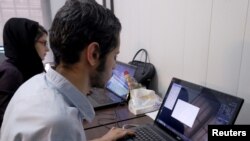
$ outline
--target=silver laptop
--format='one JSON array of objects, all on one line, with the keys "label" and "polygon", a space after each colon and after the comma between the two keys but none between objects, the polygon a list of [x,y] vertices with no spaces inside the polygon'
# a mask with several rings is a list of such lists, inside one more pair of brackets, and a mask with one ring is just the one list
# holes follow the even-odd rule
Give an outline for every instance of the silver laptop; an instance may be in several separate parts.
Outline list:
[{"label": "silver laptop", "polygon": [[129,89],[128,85],[124,76],[124,72],[126,71],[133,77],[135,73],[136,67],[132,65],[125,63],[122,62],[118,60],[115,68],[113,71],[112,77],[110,79],[107,83],[105,87],[106,88],[93,88],[88,96],[89,101],[90,101],[94,108],[96,110],[116,105],[123,104],[127,102],[129,97]]},{"label": "silver laptop", "polygon": [[[164,98],[161,106],[155,119],[153,124],[142,125],[135,128],[136,136],[132,138],[128,138],[125,140],[134,140],[143,141],[147,140],[168,141],[208,141],[208,125],[232,125],[235,121],[241,108],[244,101],[243,99],[230,95],[211,89],[176,78],[173,78]],[[157,136],[155,137],[149,138],[152,136]],[[144,132],[144,134],[140,133]]]}]

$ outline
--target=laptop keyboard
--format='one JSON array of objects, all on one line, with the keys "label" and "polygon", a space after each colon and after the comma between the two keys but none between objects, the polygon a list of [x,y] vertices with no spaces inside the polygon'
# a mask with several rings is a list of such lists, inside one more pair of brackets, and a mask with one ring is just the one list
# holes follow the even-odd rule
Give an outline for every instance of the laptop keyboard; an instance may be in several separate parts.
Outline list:
[{"label": "laptop keyboard", "polygon": [[91,94],[89,97],[99,104],[110,103],[112,103],[114,101],[106,95],[102,94]]},{"label": "laptop keyboard", "polygon": [[144,127],[138,128],[135,130],[135,135],[136,135],[133,140],[136,141],[166,141],[163,139],[150,128],[146,128],[144,125]]},{"label": "laptop keyboard", "polygon": [[118,140],[119,141],[165,141],[168,139],[165,139],[159,135],[152,129],[154,127],[150,126],[141,126],[137,127],[133,130],[135,130],[135,136],[132,137],[128,136]]},{"label": "laptop keyboard", "polygon": [[142,128],[137,128],[135,131],[135,138],[132,140],[137,141],[164,141],[163,139],[152,130],[150,129],[152,128],[140,127]]}]

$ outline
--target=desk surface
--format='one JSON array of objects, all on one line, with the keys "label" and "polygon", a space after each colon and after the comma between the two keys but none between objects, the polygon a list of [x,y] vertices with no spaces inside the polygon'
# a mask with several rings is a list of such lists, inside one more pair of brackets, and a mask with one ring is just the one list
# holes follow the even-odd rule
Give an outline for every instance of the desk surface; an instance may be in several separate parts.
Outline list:
[{"label": "desk surface", "polygon": [[139,115],[135,115],[130,112],[127,105],[123,105],[119,106],[116,106],[99,110],[96,111],[96,115],[94,120],[90,123],[84,121],[83,124],[85,130],[85,134],[86,134],[88,140],[94,139],[102,136],[106,133],[108,132],[111,127],[118,127],[123,128],[121,127],[125,124],[138,124],[153,123],[153,120],[144,114]]},{"label": "desk surface", "polygon": [[90,123],[89,123],[85,121],[83,122],[83,126],[85,130],[101,126],[108,124],[110,124],[114,123],[128,120],[140,117],[145,116],[145,114],[137,115],[135,115],[128,110],[128,108],[127,104],[123,104],[125,105],[114,106],[109,108],[102,109],[95,111],[96,114],[94,120]]}]

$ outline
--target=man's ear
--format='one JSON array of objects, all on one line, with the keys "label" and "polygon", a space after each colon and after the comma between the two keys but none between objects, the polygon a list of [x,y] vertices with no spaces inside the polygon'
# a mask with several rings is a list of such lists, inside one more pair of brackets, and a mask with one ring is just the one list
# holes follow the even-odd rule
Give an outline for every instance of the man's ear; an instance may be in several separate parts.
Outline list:
[{"label": "man's ear", "polygon": [[93,66],[97,66],[99,62],[100,52],[100,48],[98,43],[97,42],[93,42],[89,44],[87,48],[87,59],[90,65]]}]

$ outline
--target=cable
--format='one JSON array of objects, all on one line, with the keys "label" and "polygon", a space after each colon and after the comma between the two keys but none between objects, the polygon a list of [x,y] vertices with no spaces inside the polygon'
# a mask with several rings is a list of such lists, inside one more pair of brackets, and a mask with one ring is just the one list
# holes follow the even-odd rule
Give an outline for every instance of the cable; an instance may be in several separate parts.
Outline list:
[{"label": "cable", "polygon": [[105,115],[105,114],[112,117],[102,117],[97,119],[97,121],[98,125],[103,126],[108,129],[111,129],[111,127],[107,126],[110,124],[105,122],[106,120],[107,122],[107,120],[112,122],[112,121],[116,120],[117,116],[116,118],[116,114],[111,113],[113,114],[108,113],[110,114],[104,113],[101,114]]},{"label": "cable", "polygon": [[[123,105],[127,103],[124,101],[122,102],[120,102],[114,109],[110,114],[110,112],[108,113],[102,112],[104,113],[99,113],[97,114],[102,114],[103,116],[105,115],[109,117],[99,117],[97,120],[98,126],[102,126],[108,129],[109,129],[113,128],[109,126],[112,124],[115,124],[115,127],[122,128],[119,124],[120,121],[121,123],[121,120],[119,116],[119,111],[118,113],[119,109],[117,109],[121,106],[125,106]],[[133,124],[129,124],[126,126],[133,126]],[[127,119],[122,119],[122,121],[125,120]]]},{"label": "cable", "polygon": [[[102,117],[97,119],[97,122],[99,126],[103,126],[108,129],[111,129],[112,127],[107,126],[113,123],[114,125],[115,123],[115,127],[117,127],[121,128],[119,125],[119,116],[117,112],[117,108],[120,106],[124,105],[126,103],[120,102],[115,108],[112,112],[113,113],[101,113],[99,114],[111,116],[112,117]],[[104,121],[108,121],[107,120],[111,122],[106,122]]]}]

